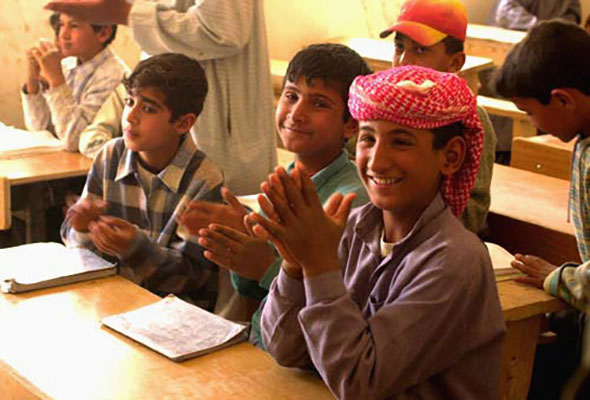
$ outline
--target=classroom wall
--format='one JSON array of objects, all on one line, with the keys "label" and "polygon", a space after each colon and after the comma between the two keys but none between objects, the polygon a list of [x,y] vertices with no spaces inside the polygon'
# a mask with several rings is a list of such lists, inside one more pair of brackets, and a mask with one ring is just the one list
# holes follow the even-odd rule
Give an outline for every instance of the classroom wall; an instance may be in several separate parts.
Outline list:
[{"label": "classroom wall", "polygon": [[[0,55],[0,121],[8,125],[24,128],[19,91],[24,82],[26,69],[25,56],[25,50],[36,43],[40,37],[53,38],[53,32],[48,24],[49,12],[43,10],[42,7],[46,0],[0,0],[0,43],[2,43],[2,51]],[[116,40],[113,44],[113,50],[130,66],[134,66],[139,56],[139,48],[132,39],[129,30],[125,27],[119,27]]]}]

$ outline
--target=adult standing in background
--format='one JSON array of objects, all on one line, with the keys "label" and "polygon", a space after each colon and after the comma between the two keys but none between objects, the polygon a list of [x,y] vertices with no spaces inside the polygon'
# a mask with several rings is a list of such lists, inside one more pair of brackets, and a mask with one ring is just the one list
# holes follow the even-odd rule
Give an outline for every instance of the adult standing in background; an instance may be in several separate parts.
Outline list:
[{"label": "adult standing in background", "polygon": [[112,23],[129,25],[134,38],[143,51],[151,55],[167,52],[178,52],[198,60],[205,71],[210,88],[204,109],[193,130],[193,136],[199,147],[224,171],[226,184],[236,195],[259,193],[259,185],[276,164],[276,147],[273,123],[272,90],[262,0],[180,0],[161,2],[145,0],[59,0],[49,2],[45,7],[52,10],[65,12],[93,23]]},{"label": "adult standing in background", "polygon": [[507,29],[524,30],[528,30],[542,20],[557,18],[563,19],[578,24],[581,22],[581,7],[580,0],[499,0],[496,11],[495,18],[497,25]]}]

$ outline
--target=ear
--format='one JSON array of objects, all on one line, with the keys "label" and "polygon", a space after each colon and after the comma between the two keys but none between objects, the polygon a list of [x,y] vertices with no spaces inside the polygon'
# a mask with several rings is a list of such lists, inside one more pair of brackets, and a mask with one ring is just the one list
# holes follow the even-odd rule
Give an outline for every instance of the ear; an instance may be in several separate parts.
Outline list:
[{"label": "ear", "polygon": [[198,117],[193,113],[188,113],[178,117],[174,122],[174,126],[178,134],[183,134],[188,132],[195,123]]},{"label": "ear", "polygon": [[467,147],[464,138],[460,136],[452,137],[443,148],[439,150],[440,158],[440,170],[442,175],[449,176],[458,171],[461,167],[465,158]]},{"label": "ear", "polygon": [[448,72],[455,73],[459,72],[462,68],[465,63],[466,59],[466,55],[463,51],[459,51],[459,52],[452,54],[450,57],[448,68]]},{"label": "ear", "polygon": [[97,37],[101,44],[103,44],[108,40],[111,35],[113,30],[112,26],[108,25],[110,26],[104,26],[96,32]]},{"label": "ear", "polygon": [[563,107],[567,109],[574,110],[576,107],[576,101],[568,89],[553,89],[551,92],[551,99],[556,101]]},{"label": "ear", "polygon": [[343,133],[344,139],[349,139],[357,134],[359,129],[359,125],[358,121],[351,117],[350,117],[348,121],[344,124],[344,131]]}]

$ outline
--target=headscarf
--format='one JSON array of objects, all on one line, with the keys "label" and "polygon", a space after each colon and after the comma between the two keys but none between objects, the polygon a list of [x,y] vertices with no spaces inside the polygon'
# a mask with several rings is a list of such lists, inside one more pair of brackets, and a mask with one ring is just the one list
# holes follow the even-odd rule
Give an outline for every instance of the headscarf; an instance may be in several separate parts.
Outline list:
[{"label": "headscarf", "polygon": [[475,182],[483,146],[483,128],[477,115],[476,98],[464,80],[455,74],[438,72],[427,68],[416,66],[403,66],[356,78],[350,88],[348,104],[352,117],[360,121],[377,120],[384,120],[416,129],[430,130],[460,121],[464,129],[462,135],[467,145],[465,159],[460,169],[450,176],[445,176],[441,185],[441,195],[456,216],[460,216],[466,206]]}]

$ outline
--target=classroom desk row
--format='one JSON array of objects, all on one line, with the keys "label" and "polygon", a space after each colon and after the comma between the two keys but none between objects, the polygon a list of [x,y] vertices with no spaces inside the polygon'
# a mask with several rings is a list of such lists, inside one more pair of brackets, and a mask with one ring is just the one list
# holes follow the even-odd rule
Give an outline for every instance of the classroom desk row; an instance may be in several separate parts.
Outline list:
[{"label": "classroom desk row", "polygon": [[[327,399],[333,398],[321,380],[307,372],[280,367],[263,351],[245,343],[180,363],[173,362],[126,337],[100,325],[100,319],[106,316],[128,311],[158,301],[158,297],[118,275],[102,279],[17,295],[0,294],[0,312],[3,317],[3,327],[0,331],[0,398],[25,400],[30,399],[182,399],[186,398],[213,399]],[[503,399],[526,398],[541,317],[544,313],[564,309],[563,303],[539,290],[507,281],[497,283],[507,328],[500,387]]]}]

